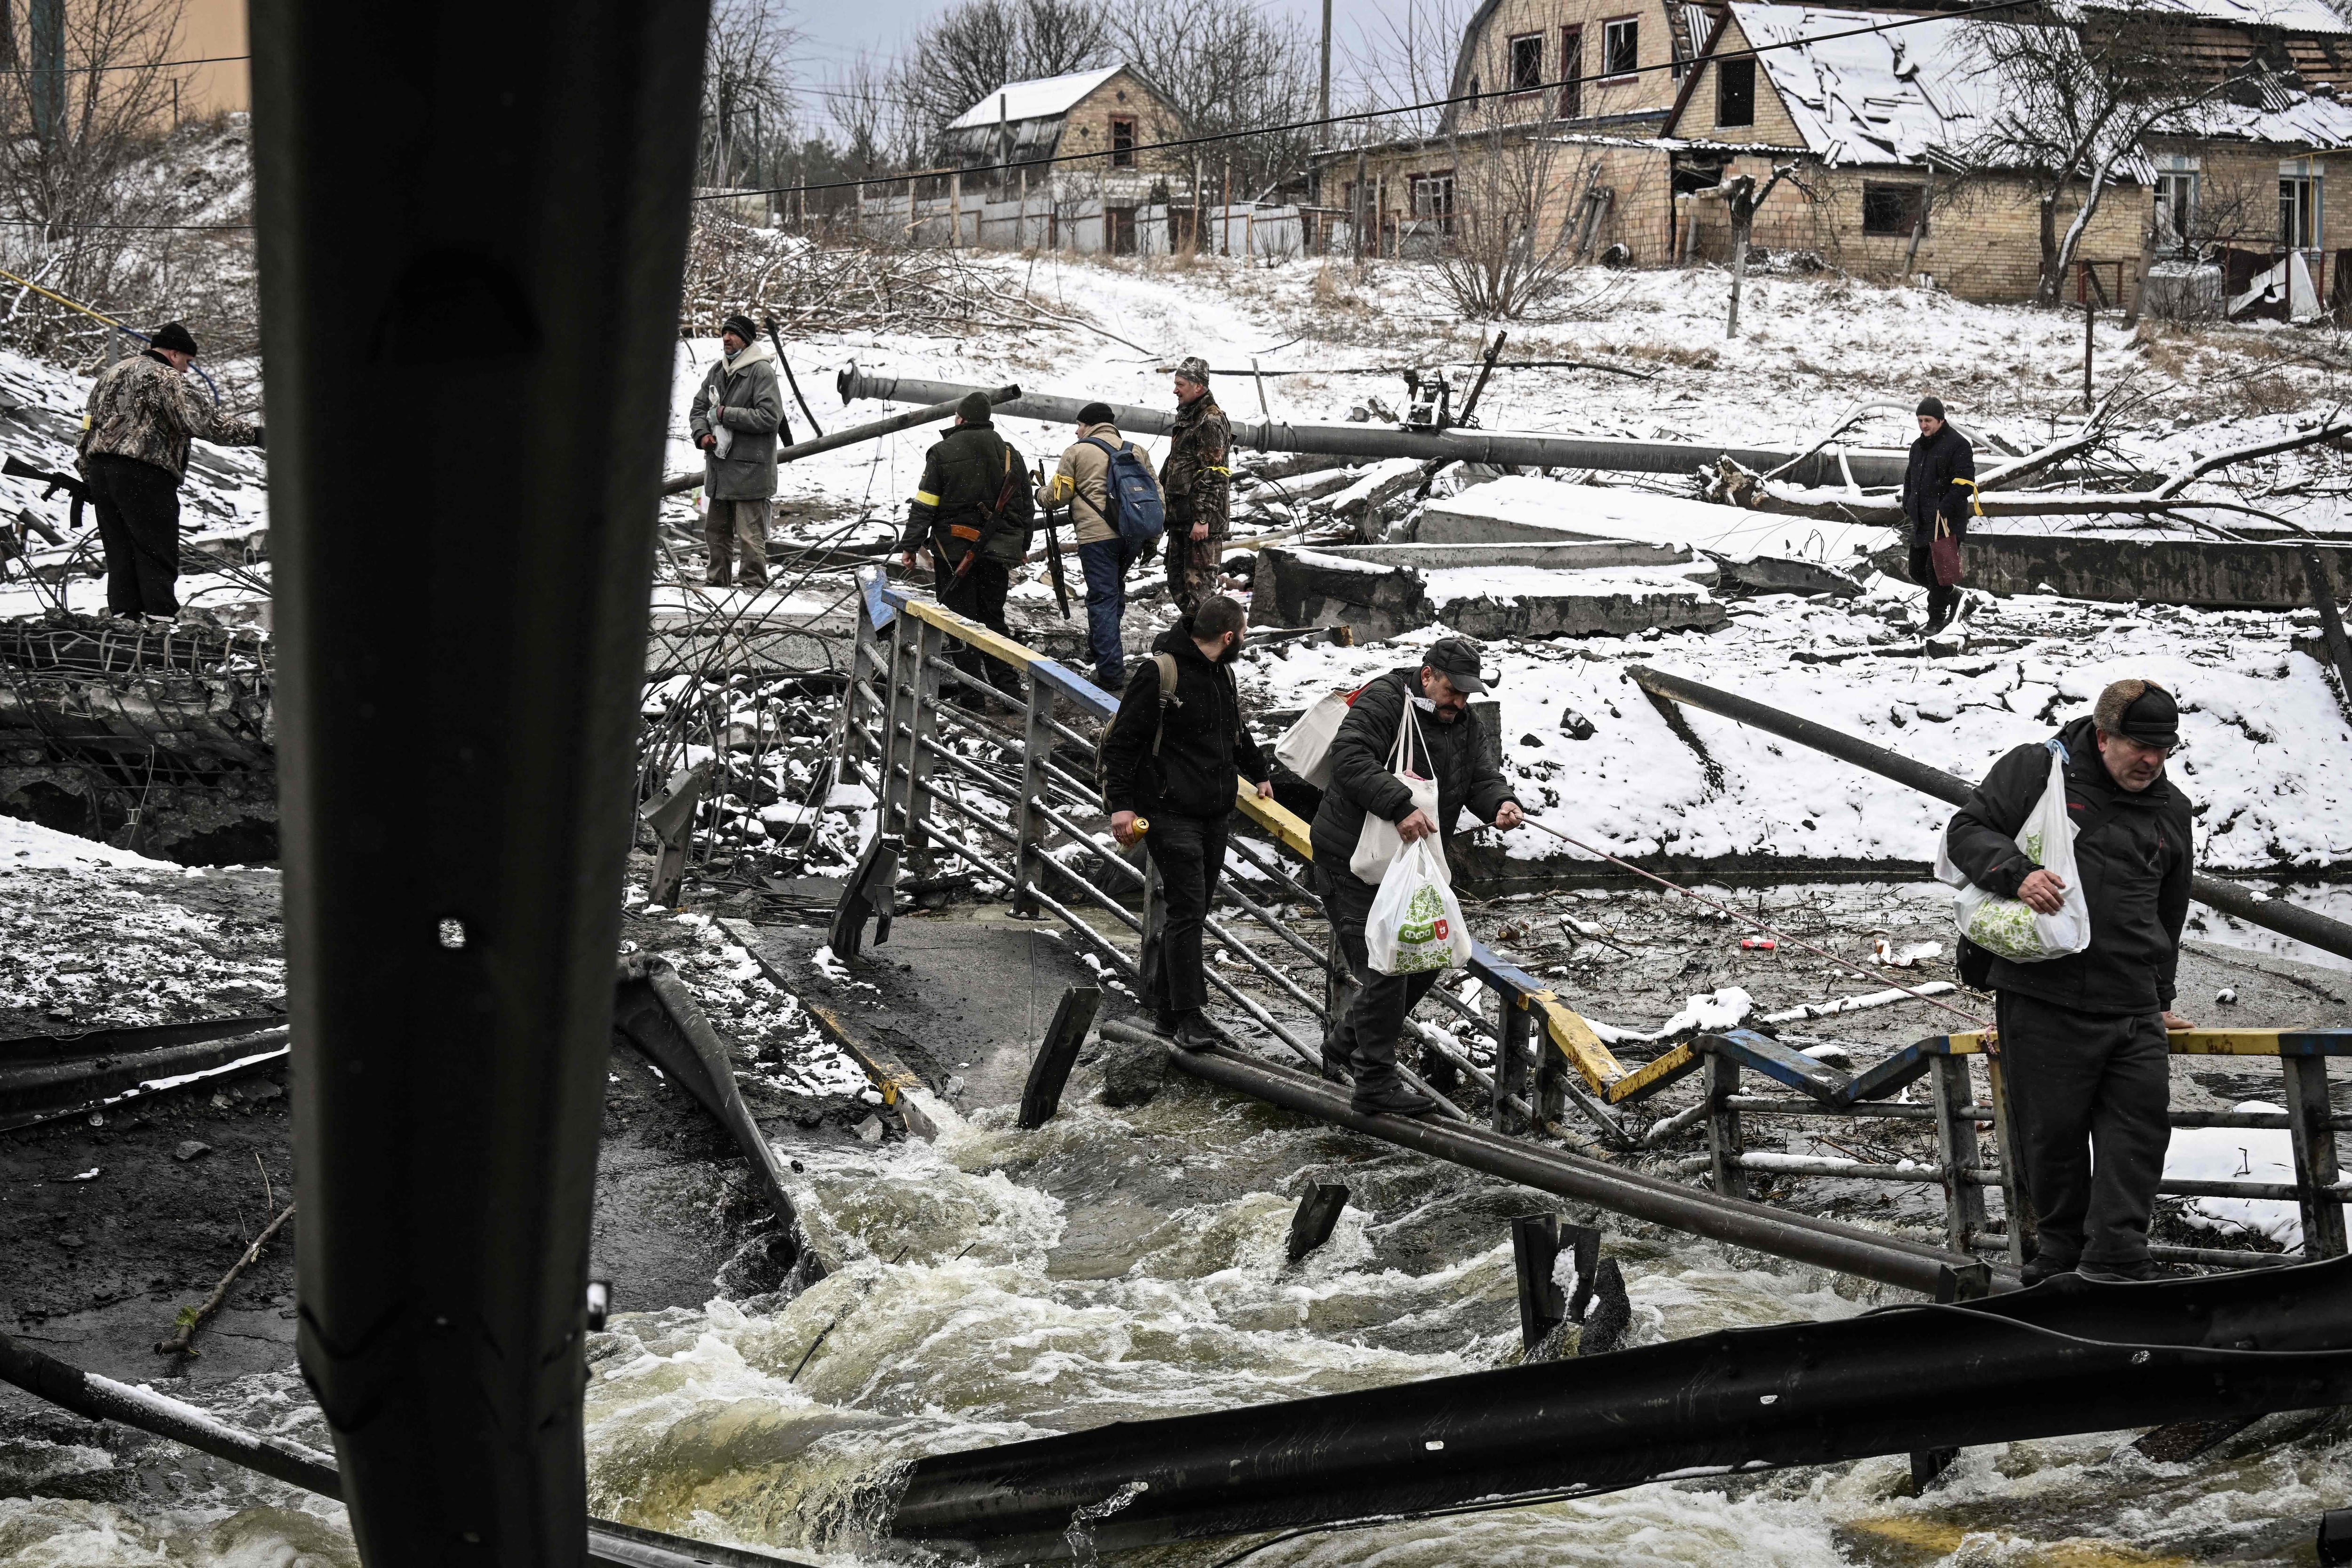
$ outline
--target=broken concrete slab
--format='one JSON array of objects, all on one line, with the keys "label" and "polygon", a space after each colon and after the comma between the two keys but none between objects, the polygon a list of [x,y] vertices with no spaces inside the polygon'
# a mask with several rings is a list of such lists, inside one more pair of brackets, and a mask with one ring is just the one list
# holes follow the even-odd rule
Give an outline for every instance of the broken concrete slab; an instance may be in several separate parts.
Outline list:
[{"label": "broken concrete slab", "polygon": [[1601,540],[1563,542],[1521,542],[1479,544],[1454,544],[1426,542],[1390,544],[1319,546],[1319,552],[1382,566],[1400,566],[1420,570],[1492,567],[1535,567],[1559,570],[1601,567],[1646,567],[1662,569],[1692,563],[1696,555],[1687,547],[1632,541]]},{"label": "broken concrete slab", "polygon": [[[2308,606],[2311,594],[2297,545],[2194,539],[2151,528],[2058,532],[2012,531],[1979,524],[1963,543],[1964,585],[2000,595],[2049,593],[2070,598],[2118,603],[2161,603],[2199,608],[2287,610]],[[1906,551],[1900,546],[1879,552],[1874,560],[1880,570],[1908,581]],[[2352,545],[2332,541],[2320,546],[2333,556],[2352,550]],[[2352,573],[2351,556],[2337,574]]]},{"label": "broken concrete slab", "polygon": [[1900,542],[1899,531],[1883,526],[1837,523],[1759,512],[1647,490],[1512,476],[1426,502],[1413,541],[1422,543],[1475,543],[1618,540],[1698,549],[1735,562],[1763,556],[1837,564],[1864,563],[1868,553]]},{"label": "broken concrete slab", "polygon": [[1626,635],[1654,627],[1709,629],[1724,621],[1725,612],[1707,589],[1716,571],[1709,563],[1647,571],[1632,567],[1565,570],[1514,565],[1475,565],[1423,570],[1325,551],[1271,546],[1260,550],[1251,606],[1252,622],[1267,626],[1347,626],[1360,641],[1383,639],[1441,620],[1451,628],[1476,637]]},{"label": "broken concrete slab", "polygon": [[1843,570],[1816,562],[1779,556],[1757,555],[1742,561],[1717,557],[1725,585],[1754,594],[1785,593],[1809,596],[1826,595],[1841,598],[1856,598],[1865,592],[1861,581]]}]

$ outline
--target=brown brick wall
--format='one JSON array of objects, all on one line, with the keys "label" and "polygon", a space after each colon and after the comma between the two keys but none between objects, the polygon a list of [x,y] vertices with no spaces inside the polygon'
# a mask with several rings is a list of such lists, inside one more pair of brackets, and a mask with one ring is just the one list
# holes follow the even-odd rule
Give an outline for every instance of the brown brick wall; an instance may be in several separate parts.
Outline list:
[{"label": "brown brick wall", "polygon": [[[1773,86],[1761,60],[1755,60],[1756,88],[1755,121],[1750,126],[1725,127],[1717,124],[1716,117],[1718,104],[1717,78],[1721,63],[1711,58],[1700,65],[1698,77],[1684,112],[1671,130],[1678,137],[1789,147],[1803,145],[1801,136]],[[1746,50],[1751,45],[1735,19],[1727,19],[1717,51]]]},{"label": "brown brick wall", "polygon": [[[1475,45],[1473,72],[1481,91],[1493,91],[1509,83],[1510,39],[1522,35],[1538,35],[1543,41],[1542,81],[1562,80],[1564,30],[1579,26],[1582,34],[1580,77],[1595,77],[1602,68],[1603,23],[1630,17],[1637,21],[1637,65],[1664,67],[1673,59],[1671,25],[1661,0],[1502,0]],[[1611,80],[1583,80],[1577,107],[1580,118],[1616,116],[1670,108],[1679,85],[1669,70],[1658,69]],[[1500,114],[1509,121],[1555,118],[1561,112],[1558,92],[1490,100],[1471,114]]]},{"label": "brown brick wall", "polygon": [[[1178,139],[1185,133],[1181,121],[1155,95],[1123,69],[1104,82],[1074,107],[1066,118],[1057,149],[1058,155],[1107,153],[1111,144],[1111,121],[1115,117],[1136,120],[1138,145]],[[1191,168],[1190,155],[1183,148],[1138,153],[1135,167],[1171,171]],[[1089,170],[1101,166],[1090,159],[1061,167]],[[1203,180],[1210,176],[1204,164]]]}]

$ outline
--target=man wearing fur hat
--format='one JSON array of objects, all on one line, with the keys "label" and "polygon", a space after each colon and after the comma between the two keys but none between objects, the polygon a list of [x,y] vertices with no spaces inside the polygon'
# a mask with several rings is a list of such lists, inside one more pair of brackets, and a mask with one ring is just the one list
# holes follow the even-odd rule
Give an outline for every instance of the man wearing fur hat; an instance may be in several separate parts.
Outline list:
[{"label": "man wearing fur hat", "polygon": [[78,458],[95,510],[106,563],[110,614],[171,616],[177,614],[176,582],[179,567],[179,493],[194,438],[231,446],[261,446],[264,436],[258,425],[226,414],[188,383],[184,373],[200,351],[185,325],[173,321],[157,331],[145,353],[115,363],[97,378],[89,395]]},{"label": "man wearing fur hat", "polygon": [[1169,447],[1160,477],[1166,514],[1166,573],[1171,596],[1182,615],[1189,616],[1204,597],[1216,593],[1218,565],[1229,530],[1230,425],[1209,390],[1209,368],[1200,356],[1184,358],[1173,374],[1173,392],[1180,407],[1169,436]]},{"label": "man wearing fur hat", "polygon": [[2090,918],[2090,944],[2079,954],[2016,963],[1963,942],[1960,967],[1971,981],[1997,991],[1998,1047],[2018,1142],[2011,1170],[2021,1175],[2039,1237],[2026,1282],[2069,1271],[2105,1281],[2153,1278],[2147,1231],[2168,1142],[2169,1056],[2167,1031],[2193,1026],[2172,1010],[2179,941],[2189,902],[2192,866],[2190,804],[2166,775],[2165,762],[2179,743],[2179,707],[2173,694],[2153,682],[2131,678],[2106,686],[2090,716],[2074,720],[2053,742],[2024,744],[2003,756],[1951,819],[1946,837],[1950,860],[1978,887],[2050,914],[2060,910],[2067,886],[2016,842],[2048,785],[2053,745],[2060,752],[2078,879]]},{"label": "man wearing fur hat", "polygon": [[729,315],[721,330],[722,357],[711,368],[691,407],[691,438],[706,454],[705,521],[709,585],[728,586],[735,580],[734,551],[741,550],[740,584],[757,590],[767,584],[767,535],[777,482],[778,432],[790,436],[783,416],[773,353],[747,315]]}]

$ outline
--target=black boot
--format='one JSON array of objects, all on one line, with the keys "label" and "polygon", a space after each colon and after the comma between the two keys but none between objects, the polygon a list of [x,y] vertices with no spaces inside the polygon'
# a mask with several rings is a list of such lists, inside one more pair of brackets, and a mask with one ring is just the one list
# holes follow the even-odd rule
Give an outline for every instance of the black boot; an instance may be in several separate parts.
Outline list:
[{"label": "black boot", "polygon": [[1351,1110],[1360,1114],[1391,1114],[1410,1117],[1425,1116],[1436,1110],[1436,1101],[1401,1083],[1390,1089],[1367,1091],[1359,1084],[1351,1100]]},{"label": "black boot", "polygon": [[1173,1032],[1173,1038],[1180,1047],[1188,1051],[1199,1051],[1221,1043],[1219,1036],[1202,1012],[1194,1008],[1178,1016]]},{"label": "black boot", "polygon": [[1327,1080],[1336,1085],[1345,1086],[1350,1082],[1350,1060],[1335,1043],[1326,1041],[1319,1066],[1320,1074]]}]

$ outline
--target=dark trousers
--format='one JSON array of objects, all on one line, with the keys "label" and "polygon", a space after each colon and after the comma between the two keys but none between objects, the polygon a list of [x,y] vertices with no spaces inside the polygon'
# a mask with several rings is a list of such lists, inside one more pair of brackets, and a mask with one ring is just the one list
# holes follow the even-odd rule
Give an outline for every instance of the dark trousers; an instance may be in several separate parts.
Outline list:
[{"label": "dark trousers", "polygon": [[1081,543],[1076,547],[1085,582],[1089,648],[1095,666],[1097,686],[1115,696],[1124,690],[1125,675],[1121,629],[1125,606],[1124,578],[1136,552],[1136,547],[1121,538]]},{"label": "dark trousers", "polygon": [[2149,1218],[2168,1142],[2169,1053],[2161,1015],[2109,1016],[2083,1013],[2004,990],[1996,996],[2000,1049],[2022,1170],[2039,1235],[2038,1258],[2062,1269],[2079,1262],[2129,1268],[2147,1262]]},{"label": "dark trousers", "polygon": [[179,480],[164,468],[112,454],[89,458],[87,471],[107,569],[109,611],[112,614],[173,616],[179,609],[175,588],[179,567]]},{"label": "dark trousers", "polygon": [[1352,979],[1352,997],[1342,997],[1331,1011],[1335,1021],[1324,1042],[1327,1059],[1352,1073],[1358,1095],[1381,1094],[1402,1087],[1398,1066],[1399,1046],[1406,1018],[1444,972],[1433,970],[1402,975],[1382,974],[1369,968],[1366,927],[1377,888],[1357,878],[1342,865],[1318,868],[1327,914]]},{"label": "dark trousers", "polygon": [[1146,1001],[1160,1012],[1178,1014],[1204,1007],[1207,994],[1202,938],[1225,856],[1229,816],[1195,817],[1163,812],[1150,816],[1144,845],[1160,879],[1163,910],[1156,940],[1146,946],[1141,969]]},{"label": "dark trousers", "polygon": [[1927,605],[1931,620],[1939,626],[1948,619],[1961,598],[1958,585],[1944,585],[1937,581],[1933,565],[1930,545],[1915,542],[1909,551],[1907,564],[1908,574],[1915,583],[1927,588]]},{"label": "dark trousers", "polygon": [[[941,605],[1009,638],[1010,633],[1004,612],[1010,580],[1010,569],[1003,563],[975,559],[971,570],[959,579],[944,563],[937,568],[937,595]],[[968,676],[988,683],[1016,700],[1022,694],[1019,674],[1005,663],[984,656],[959,639],[951,639],[953,662]]]}]

